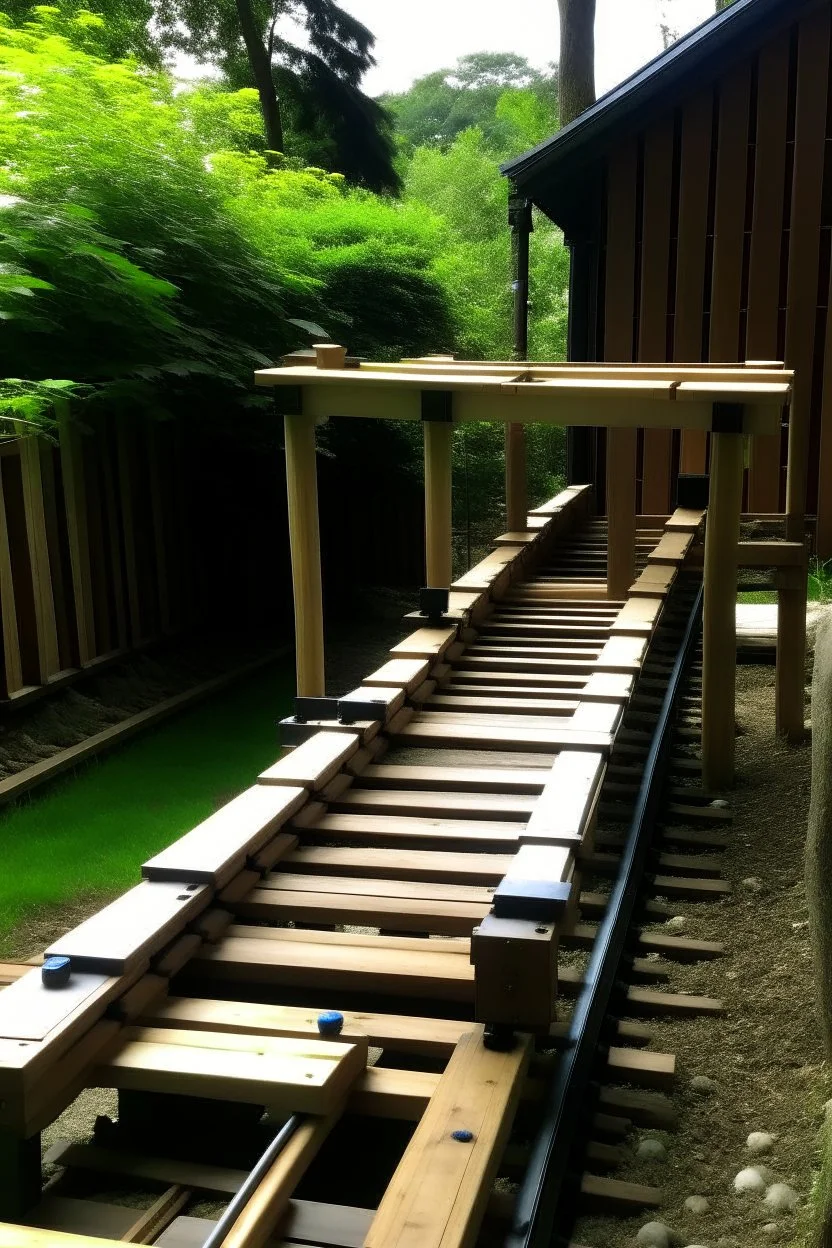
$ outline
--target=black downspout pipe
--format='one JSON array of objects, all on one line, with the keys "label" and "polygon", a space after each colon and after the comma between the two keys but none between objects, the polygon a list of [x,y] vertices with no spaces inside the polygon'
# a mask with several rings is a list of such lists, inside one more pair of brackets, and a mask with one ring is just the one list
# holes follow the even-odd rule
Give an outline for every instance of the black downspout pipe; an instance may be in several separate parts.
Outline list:
[{"label": "black downspout pipe", "polygon": [[529,297],[529,263],[530,235],[533,229],[531,201],[521,194],[512,186],[509,197],[509,223],[511,230],[512,254],[513,325],[513,358],[525,361],[528,357]]}]

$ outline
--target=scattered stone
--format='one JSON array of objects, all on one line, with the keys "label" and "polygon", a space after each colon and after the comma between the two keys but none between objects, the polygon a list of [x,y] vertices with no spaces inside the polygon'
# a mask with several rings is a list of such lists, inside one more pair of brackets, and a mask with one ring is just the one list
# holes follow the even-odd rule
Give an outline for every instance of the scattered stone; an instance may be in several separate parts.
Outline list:
[{"label": "scattered stone", "polygon": [[694,1153],[693,1156],[694,1160],[701,1162],[706,1161],[706,1154],[702,1153]]},{"label": "scattered stone", "polygon": [[774,1183],[768,1189],[765,1195],[763,1203],[769,1209],[775,1212],[790,1212],[797,1206],[799,1198],[795,1190],[785,1183]]},{"label": "scattered stone", "polygon": [[729,801],[725,799],[714,799],[709,803],[710,807],[715,808],[729,808]]},{"label": "scattered stone", "polygon": [[667,1157],[667,1150],[665,1145],[659,1140],[651,1138],[645,1138],[639,1144],[636,1151],[636,1156],[639,1160],[656,1161],[665,1161]]},{"label": "scattered stone", "polygon": [[823,1107],[823,1111],[824,1115],[827,1119],[832,1118],[832,1098],[825,1102]]},{"label": "scattered stone", "polygon": [[746,1144],[749,1151],[754,1154],[761,1154],[770,1151],[774,1143],[774,1136],[767,1132],[751,1132],[747,1138]]},{"label": "scattered stone", "polygon": [[665,927],[673,931],[684,931],[688,925],[685,916],[677,915],[667,919]]},{"label": "scattered stone", "polygon": [[702,1095],[712,1095],[717,1091],[718,1085],[713,1079],[703,1075],[698,1075],[691,1078],[690,1085],[692,1090]]},{"label": "scattered stone", "polygon": [[716,1248],[739,1248],[739,1241],[733,1237],[722,1237],[716,1241]]},{"label": "scattered stone", "polygon": [[766,1186],[766,1180],[758,1167],[749,1167],[740,1171],[735,1177],[733,1184],[735,1191],[739,1193],[760,1193],[764,1191]]},{"label": "scattered stone", "polygon": [[648,1223],[641,1227],[636,1236],[637,1242],[647,1248],[671,1248],[671,1233],[668,1227],[661,1223],[654,1221]]},{"label": "scattered stone", "polygon": [[693,1195],[685,1199],[684,1206],[687,1211],[697,1215],[705,1214],[710,1208],[710,1202],[705,1196],[699,1195]]},{"label": "scattered stone", "polygon": [[741,886],[748,891],[754,893],[759,893],[764,889],[763,881],[757,877],[747,877],[741,881]]},{"label": "scattered stone", "polygon": [[764,1224],[761,1228],[762,1233],[770,1237],[776,1237],[779,1233],[779,1225],[775,1222],[774,1222]]}]

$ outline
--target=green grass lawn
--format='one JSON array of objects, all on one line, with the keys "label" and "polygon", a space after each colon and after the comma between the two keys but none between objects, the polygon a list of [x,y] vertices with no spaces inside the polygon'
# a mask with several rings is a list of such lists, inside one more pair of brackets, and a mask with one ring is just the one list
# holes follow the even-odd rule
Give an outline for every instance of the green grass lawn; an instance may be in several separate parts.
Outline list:
[{"label": "green grass lawn", "polygon": [[228,691],[200,704],[49,787],[0,812],[0,957],[13,929],[34,911],[102,894],[114,894],[140,881],[140,863],[195,825],[237,793],[254,782],[258,773],[278,756],[276,720],[291,712],[294,689],[294,670],[291,658],[262,669]]}]

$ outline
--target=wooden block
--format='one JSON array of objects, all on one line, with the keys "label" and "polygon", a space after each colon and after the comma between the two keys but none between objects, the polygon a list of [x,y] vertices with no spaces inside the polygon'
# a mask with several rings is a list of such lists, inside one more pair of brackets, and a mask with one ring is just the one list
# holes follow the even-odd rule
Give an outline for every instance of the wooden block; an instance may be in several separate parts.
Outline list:
[{"label": "wooden block", "polygon": [[307,794],[304,788],[267,785],[256,785],[242,793],[192,830],[143,865],[142,872],[147,880],[173,880],[187,884],[208,882],[219,888],[243,867],[247,856],[256,852],[306,801]]},{"label": "wooden block", "polygon": [[[435,660],[441,658],[456,639],[458,628],[431,628],[427,627],[418,630],[392,648],[390,652],[394,658],[425,659]],[[364,684],[374,684],[375,682],[367,680]]]},{"label": "wooden block", "polygon": [[180,937],[166,950],[162,954],[153,964],[153,969],[156,974],[170,979],[181,970],[201,947],[203,943],[202,938],[194,933],[190,933]]},{"label": "wooden block", "polygon": [[675,1080],[675,1056],[671,1054],[612,1046],[608,1051],[607,1066],[607,1077],[611,1080],[672,1092]]},{"label": "wooden block", "polygon": [[475,969],[475,1016],[479,1021],[547,1032],[554,1017],[558,981],[557,958],[558,934],[555,924],[515,919],[500,919],[488,914],[472,935],[470,956]]},{"label": "wooden block", "polygon": [[419,686],[428,676],[430,665],[425,659],[403,658],[399,657],[390,660],[364,680],[364,686],[373,687],[392,687],[403,688],[408,694]]},{"label": "wooden block", "polygon": [[566,728],[554,728],[501,726],[497,716],[493,727],[479,723],[452,722],[448,716],[448,722],[425,722],[418,716],[395,735],[402,745],[430,745],[448,748],[464,748],[529,751],[553,749],[561,750],[608,751],[610,747],[610,736],[605,733],[583,732]]},{"label": "wooden block", "polygon": [[510,1053],[500,1053],[484,1048],[481,1027],[463,1035],[386,1191],[364,1241],[366,1248],[400,1248],[418,1244],[419,1248],[460,1248],[475,1242],[520,1095],[530,1051],[530,1040],[524,1036]]},{"label": "wooden block", "polygon": [[[109,975],[127,975],[164,947],[171,937],[181,931],[211,901],[211,891],[202,884],[194,888],[180,887],[178,883],[153,881],[140,884],[54,942],[46,952],[46,956],[66,956],[77,970]],[[62,995],[44,990],[47,997]]]},{"label": "wooden block", "polygon": [[611,625],[611,631],[612,635],[628,634],[636,636],[649,636],[656,624],[663,608],[664,603],[662,598],[658,597],[653,598],[645,596],[629,599]]},{"label": "wooden block", "polygon": [[544,922],[559,922],[566,908],[568,897],[564,897],[563,885],[569,885],[574,869],[574,855],[571,849],[560,846],[542,845],[525,845],[514,856],[504,878],[494,893],[495,913],[498,917],[528,919]]},{"label": "wooden block", "polygon": [[645,1208],[657,1208],[662,1204],[663,1196],[661,1189],[650,1186],[585,1173],[582,1177],[581,1188],[581,1203],[619,1216],[627,1216]]},{"label": "wooden block", "polygon": [[354,787],[330,805],[333,812],[346,813],[363,811],[368,814],[407,814],[419,817],[444,817],[448,815],[460,816],[464,818],[526,821],[534,809],[536,802],[533,796],[496,793],[444,792],[428,792],[419,790],[367,789]]},{"label": "wooden block", "polygon": [[317,888],[296,890],[289,885],[254,890],[233,908],[241,918],[276,923],[290,921],[317,924],[371,925],[388,930],[467,937],[491,908],[491,896],[478,903],[449,899],[379,896],[367,889],[361,894],[338,887],[341,882],[337,877],[315,878]]},{"label": "wooden block", "polygon": [[357,734],[324,732],[317,733],[298,746],[258,776],[258,783],[299,787],[309,790],[319,790],[337,773],[348,759],[356,753],[360,746]]},{"label": "wooden block", "polygon": [[596,665],[597,671],[612,672],[638,673],[645,656],[647,645],[647,639],[640,637],[616,636],[607,641],[601,651]]},{"label": "wooden block", "polygon": [[182,1094],[265,1105],[278,1111],[324,1114],[341,1101],[367,1064],[366,1040],[359,1038],[349,1044],[335,1041],[181,1030],[174,1028],[130,1027],[123,1031],[120,1045],[97,1070],[93,1077],[98,1086]]},{"label": "wooden block", "polygon": [[678,532],[666,531],[654,549],[647,556],[648,564],[664,564],[678,566],[683,562],[693,543],[695,534],[693,531],[685,532]]},{"label": "wooden block", "polygon": [[362,685],[342,696],[341,701],[379,702],[379,718],[385,723],[403,707],[405,699],[405,692],[398,686],[378,686]]},{"label": "wooden block", "polygon": [[285,832],[280,832],[253,855],[247,859],[251,870],[259,872],[271,869],[273,866],[297,846],[298,839],[295,835]]},{"label": "wooden block", "polygon": [[323,813],[305,829],[317,839],[335,840],[359,845],[398,846],[433,844],[438,848],[463,845],[467,848],[489,850],[496,852],[513,851],[519,842],[523,823],[489,820],[435,819],[405,816],[385,816],[365,814],[337,814]]},{"label": "wooden block", "polygon": [[583,841],[590,831],[589,819],[605,773],[605,760],[600,752],[564,751],[556,759],[543,790],[520,837],[521,844],[572,844]]},{"label": "wooden block", "polygon": [[[319,1008],[301,1007],[181,997],[174,997],[158,1002],[145,1016],[144,1022],[155,1027],[175,1027],[222,1032],[245,1032],[250,1034],[318,1038],[317,1020]],[[461,1036],[474,1025],[470,1022],[404,1015],[344,1011],[344,1027],[339,1039],[346,1043],[356,1038],[366,1038],[369,1044],[398,1052],[448,1058]]]},{"label": "wooden block", "polygon": [[665,530],[671,532],[696,532],[705,516],[705,510],[677,508],[665,523]]},{"label": "wooden block", "polygon": [[468,791],[536,794],[540,792],[546,783],[550,769],[546,767],[524,768],[454,767],[384,764],[367,766],[360,780],[365,789],[381,789],[396,788],[441,790],[445,795],[457,791]]},{"label": "wooden block", "polygon": [[302,846],[286,858],[286,867],[296,872],[352,874],[374,878],[444,882],[464,885],[497,886],[511,863],[511,854],[432,851],[421,849],[402,849],[312,846]]}]

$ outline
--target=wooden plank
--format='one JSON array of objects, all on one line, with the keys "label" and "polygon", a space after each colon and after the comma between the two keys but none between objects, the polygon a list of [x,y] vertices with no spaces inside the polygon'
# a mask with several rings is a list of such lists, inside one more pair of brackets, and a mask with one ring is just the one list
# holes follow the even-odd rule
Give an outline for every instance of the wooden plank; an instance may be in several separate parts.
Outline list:
[{"label": "wooden plank", "polygon": [[224,1248],[261,1248],[268,1243],[287,1210],[293,1192],[340,1116],[341,1106],[322,1117],[311,1117],[302,1121],[263,1178],[223,1240]]},{"label": "wooden plank", "polygon": [[218,887],[227,882],[244,864],[247,855],[256,852],[303,804],[307,796],[305,789],[268,785],[255,785],[238,796],[169,847],[143,865],[142,873],[148,880],[174,880],[185,884],[209,882]]},{"label": "wooden plank", "polygon": [[706,512],[701,509],[677,508],[664,524],[664,532],[696,532],[704,519]]},{"label": "wooden plank", "polygon": [[493,900],[489,895],[477,904],[460,900],[441,900],[379,896],[365,885],[364,892],[356,895],[342,889],[327,891],[331,880],[339,884],[337,877],[315,878],[316,890],[295,890],[287,885],[252,890],[245,898],[234,906],[235,913],[241,918],[274,923],[293,921],[301,923],[374,926],[397,931],[467,937],[489,911]]},{"label": "wooden plank", "polygon": [[105,1244],[118,1245],[118,1240],[61,1232],[50,1228],[46,1229],[7,1223],[0,1223],[0,1241],[4,1248],[99,1248]]},{"label": "wooden plank", "polygon": [[[456,639],[458,629],[454,626],[450,628],[423,628],[417,630],[404,640],[391,648],[390,652],[393,657],[416,659],[439,659]],[[368,684],[374,682],[364,681]]]},{"label": "wooden plank", "polygon": [[330,810],[335,813],[402,814],[418,817],[441,818],[447,815],[475,819],[517,820],[525,822],[536,806],[535,796],[497,793],[454,792],[427,792],[420,790],[369,789],[354,787],[330,804]]},{"label": "wooden plank", "polygon": [[491,905],[493,890],[481,885],[465,885],[437,882],[433,880],[420,881],[347,875],[343,876],[295,873],[281,870],[269,873],[258,886],[259,891],[273,890],[357,896],[425,901],[432,900],[473,903],[479,905]]},{"label": "wooden plank", "polygon": [[97,1069],[92,1078],[99,1086],[200,1096],[216,1099],[268,1105],[279,1111],[318,1114],[327,1113],[343,1100],[367,1063],[367,1040],[358,1036],[350,1042],[281,1036],[268,1036],[173,1028],[127,1027],[120,1036],[118,1046]]},{"label": "wooden plank", "polygon": [[525,1038],[506,1054],[485,1048],[481,1027],[463,1035],[386,1191],[365,1239],[366,1248],[467,1248],[475,1242],[519,1098],[530,1053],[530,1038]]},{"label": "wooden plank", "polygon": [[587,832],[587,822],[605,771],[604,756],[597,752],[565,752],[556,759],[542,793],[520,838],[522,844],[559,844],[582,840]]},{"label": "wooden plank", "polygon": [[550,771],[547,767],[524,768],[454,767],[390,764],[385,764],[367,766],[361,777],[362,786],[382,789],[404,787],[411,789],[436,789],[444,792],[467,791],[518,793],[538,793],[543,787]]},{"label": "wooden plank", "polygon": [[344,764],[359,748],[359,739],[357,735],[345,733],[333,733],[322,731],[312,736],[259,775],[257,783],[300,787],[310,790],[318,790],[337,774]]},{"label": "wooden plank", "polygon": [[325,692],[324,644],[315,421],[303,403],[303,410],[284,414],[284,440],[295,631],[297,695],[310,697],[323,696]]},{"label": "wooden plank", "polygon": [[272,931],[270,940],[229,936],[217,946],[204,947],[191,962],[193,972],[208,979],[325,989],[334,993],[353,990],[458,1002],[473,1001],[474,973],[468,961],[466,941],[464,954],[442,950],[433,953],[434,942],[414,939],[415,949],[402,948],[402,937],[391,948],[390,939],[367,938],[367,943],[334,944],[310,938],[339,933],[293,932],[309,940],[274,939]]},{"label": "wooden plank", "polygon": [[[36,1206],[27,1213],[27,1223],[45,1230],[59,1231],[66,1234],[96,1237],[91,1242],[106,1240],[125,1241],[136,1218],[135,1211],[123,1206],[106,1203],[102,1201],[67,1197],[46,1192]],[[129,1242],[147,1242],[130,1238]],[[1,1237],[0,1242],[6,1243]]]},{"label": "wooden plank", "polygon": [[130,638],[133,645],[138,645],[144,639],[136,544],[135,496],[133,474],[136,461],[136,433],[128,421],[117,419],[115,423],[119,501],[123,544],[124,565],[130,626]]},{"label": "wooden plank", "polygon": [[80,433],[71,420],[68,403],[59,401],[54,404],[59,423],[61,468],[65,506],[66,532],[69,547],[79,664],[83,667],[96,656],[96,647],[87,505],[83,445]]},{"label": "wooden plank", "polygon": [[33,591],[39,676],[40,683],[45,684],[61,670],[49,550],[44,503],[40,440],[37,436],[29,435],[20,439],[20,462],[22,475],[25,522]]},{"label": "wooden plank", "polygon": [[170,938],[178,933],[210,903],[210,889],[200,885],[182,890],[177,882],[142,882],[51,944],[45,956],[69,956],[73,968],[93,973],[119,975],[128,974],[165,945]]},{"label": "wooden plank", "polygon": [[809,455],[820,239],[825,155],[829,68],[830,10],[823,6],[801,17],[798,32],[797,96],[796,103],[793,175],[789,232],[789,257],[786,328],[786,360],[796,370],[789,422],[789,463],[786,488],[786,537],[791,540],[803,541]]},{"label": "wooden plank", "polygon": [[11,698],[24,688],[17,615],[12,570],[9,531],[2,477],[2,464],[0,464],[0,626],[2,630],[2,642],[4,666],[4,697]]},{"label": "wooden plank", "polygon": [[159,611],[159,621],[162,633],[171,633],[172,621],[170,597],[171,575],[168,558],[169,548],[173,535],[167,532],[162,479],[162,453],[161,449],[162,433],[158,423],[152,419],[145,419],[143,429],[146,449],[153,543],[154,578]]},{"label": "wooden plank", "polygon": [[591,750],[607,751],[611,743],[606,733],[576,731],[565,728],[528,728],[520,726],[502,727],[497,722],[493,727],[479,724],[425,722],[418,716],[393,737],[401,743],[463,748],[467,745],[472,747],[527,751],[536,749]]},{"label": "wooden plank", "polygon": [[[780,264],[783,241],[788,110],[784,104],[788,97],[789,61],[789,40],[777,39],[766,43],[760,51],[758,65],[755,155],[755,183],[749,261],[746,355],[751,359],[774,359],[781,348],[778,339]],[[748,481],[748,506],[751,511],[780,511],[781,437],[777,434],[751,439]]]},{"label": "wooden plank", "polygon": [[285,866],[292,871],[329,872],[340,875],[353,874],[374,878],[431,881],[483,887],[497,886],[511,864],[511,853],[483,853],[374,848],[302,846],[286,856]]},{"label": "wooden plank", "polygon": [[[676,282],[674,328],[674,359],[679,360],[700,360],[703,348],[703,322],[709,191],[714,95],[713,88],[709,87],[687,101],[682,113],[679,214],[676,256]],[[704,431],[683,430],[681,435],[680,472],[704,473],[706,469],[707,435]]]},{"label": "wooden plank", "polygon": [[740,357],[740,309],[742,301],[742,278],[749,129],[749,104],[751,83],[750,64],[746,62],[720,80],[716,178],[716,188],[710,331],[710,359],[731,362]]},{"label": "wooden plank", "polygon": [[399,815],[395,817],[380,815],[323,813],[305,830],[305,835],[351,843],[392,846],[425,843],[435,844],[437,848],[464,843],[472,848],[499,851],[514,849],[522,830],[522,822],[513,822],[481,819],[477,820],[426,818]]},{"label": "wooden plank", "polygon": [[399,658],[390,660],[375,672],[364,679],[364,686],[398,687],[402,688],[408,693],[412,692],[427,678],[430,668],[430,663],[422,659],[411,659]]},{"label": "wooden plank", "polygon": [[[641,360],[658,361],[667,359],[669,271],[673,185],[674,115],[670,111],[647,127],[644,138],[643,211],[641,238],[641,297],[638,353]],[[670,504],[671,430],[646,429],[644,433],[641,472],[641,508],[643,512],[663,512]],[[618,580],[616,591],[622,593],[632,576]]]}]

